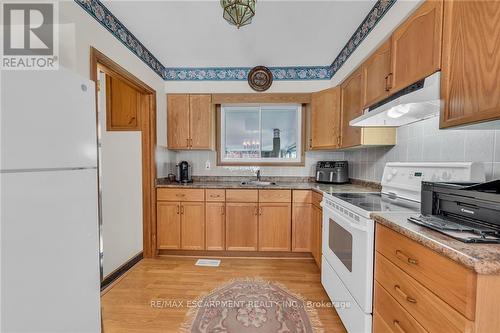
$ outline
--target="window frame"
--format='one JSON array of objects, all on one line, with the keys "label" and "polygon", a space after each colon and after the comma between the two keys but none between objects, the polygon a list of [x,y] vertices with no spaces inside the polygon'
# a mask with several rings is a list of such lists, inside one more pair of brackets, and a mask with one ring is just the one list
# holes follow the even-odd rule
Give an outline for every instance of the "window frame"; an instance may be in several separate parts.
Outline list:
[{"label": "window frame", "polygon": [[[305,136],[305,108],[303,104],[297,103],[226,103],[217,105],[217,165],[220,166],[305,166],[304,160],[305,148],[304,142]],[[236,107],[248,107],[259,108],[259,119],[260,135],[262,135],[262,122],[261,120],[262,108],[275,106],[278,107],[293,107],[297,109],[297,158],[293,159],[275,158],[268,158],[264,157],[256,158],[237,159],[231,158],[224,158],[225,146],[225,108]]]}]

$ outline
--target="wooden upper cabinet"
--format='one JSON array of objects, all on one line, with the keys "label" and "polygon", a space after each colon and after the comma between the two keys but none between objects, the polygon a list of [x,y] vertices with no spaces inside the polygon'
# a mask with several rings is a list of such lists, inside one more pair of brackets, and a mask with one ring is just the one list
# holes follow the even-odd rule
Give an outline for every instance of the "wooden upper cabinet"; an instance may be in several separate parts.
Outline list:
[{"label": "wooden upper cabinet", "polygon": [[311,99],[310,132],[309,150],[330,149],[339,148],[340,126],[340,87],[335,87],[313,93]]},{"label": "wooden upper cabinet", "polygon": [[167,97],[167,124],[168,148],[173,149],[189,149],[189,103],[190,105],[189,95],[181,94],[169,94]]},{"label": "wooden upper cabinet", "polygon": [[200,150],[203,149],[212,149],[213,143],[213,107],[211,103],[211,95],[205,94],[196,95],[184,94],[167,94],[167,126],[168,148],[177,150],[194,149]]},{"label": "wooden upper cabinet", "polygon": [[389,81],[391,69],[391,43],[389,39],[372,54],[362,65],[363,77],[363,107],[366,108],[383,99],[389,96],[390,87],[389,85]]},{"label": "wooden upper cabinet", "polygon": [[189,100],[190,118],[189,122],[190,126],[190,149],[210,149],[212,144],[212,128],[213,116],[211,100],[211,95],[190,95]]},{"label": "wooden upper cabinet", "polygon": [[140,125],[139,118],[140,114],[141,92],[135,88],[119,78],[114,76],[106,75],[106,127],[107,131],[140,131]]},{"label": "wooden upper cabinet", "polygon": [[500,118],[500,94],[498,90],[500,85],[500,1],[446,1],[444,7],[443,47],[441,81],[441,94],[444,101],[440,119],[442,128],[481,122]]},{"label": "wooden upper cabinet", "polygon": [[350,121],[362,115],[362,72],[362,68],[359,68],[341,84],[342,114],[341,122],[342,126],[341,133],[341,147],[344,148],[361,145],[361,127],[353,127],[349,125]]},{"label": "wooden upper cabinet", "polygon": [[391,89],[391,94],[430,75],[440,69],[441,52],[442,30],[443,1],[437,0],[428,0],[421,5],[393,34],[391,40],[391,58],[392,62]]}]

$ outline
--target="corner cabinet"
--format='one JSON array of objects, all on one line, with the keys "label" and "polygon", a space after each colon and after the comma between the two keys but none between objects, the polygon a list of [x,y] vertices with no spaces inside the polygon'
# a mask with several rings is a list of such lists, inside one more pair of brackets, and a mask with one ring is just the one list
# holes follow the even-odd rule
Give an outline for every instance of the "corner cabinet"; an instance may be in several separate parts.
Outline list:
[{"label": "corner cabinet", "polygon": [[[391,38],[391,49],[392,69],[390,77],[390,88],[392,94],[432,74],[440,69],[441,52],[442,30],[443,1],[437,0],[430,0],[423,3],[393,34]],[[449,1],[452,2],[462,2],[460,1]]]},{"label": "corner cabinet", "polygon": [[340,114],[341,110],[340,87],[335,87],[313,93],[311,97],[310,131],[309,146],[309,150],[334,149],[339,148],[340,138]]},{"label": "corner cabinet", "polygon": [[443,49],[442,54],[441,93],[444,105],[441,111],[440,126],[442,128],[472,124],[492,120],[500,119],[500,95],[499,91],[500,83],[500,23],[500,1],[446,1],[444,7]]},{"label": "corner cabinet", "polygon": [[208,150],[213,149],[214,137],[214,115],[213,106],[211,102],[211,95],[207,94],[167,94],[167,145],[169,149],[178,150]]},{"label": "corner cabinet", "polygon": [[350,121],[362,115],[363,111],[362,99],[363,75],[361,66],[343,82],[341,86],[341,101],[342,105],[341,124],[341,133],[340,148],[350,148],[362,146],[373,146],[396,145],[396,129],[387,127],[355,127],[349,125]]}]

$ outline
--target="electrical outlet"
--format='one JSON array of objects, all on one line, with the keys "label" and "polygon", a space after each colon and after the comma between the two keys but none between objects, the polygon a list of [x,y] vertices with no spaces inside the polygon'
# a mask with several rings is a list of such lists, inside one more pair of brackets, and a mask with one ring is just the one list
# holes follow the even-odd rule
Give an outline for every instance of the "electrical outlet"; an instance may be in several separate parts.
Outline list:
[{"label": "electrical outlet", "polygon": [[205,163],[205,167],[206,169],[210,169],[211,167],[210,161],[208,159]]}]

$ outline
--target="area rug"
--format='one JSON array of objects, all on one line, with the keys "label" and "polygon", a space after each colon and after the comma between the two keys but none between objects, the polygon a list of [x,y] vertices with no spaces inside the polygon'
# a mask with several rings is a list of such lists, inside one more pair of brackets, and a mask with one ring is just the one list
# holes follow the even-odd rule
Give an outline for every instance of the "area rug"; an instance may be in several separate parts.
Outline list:
[{"label": "area rug", "polygon": [[196,333],[284,333],[322,333],[323,329],[315,309],[306,307],[304,299],[299,295],[293,293],[278,283],[256,279],[231,280],[222,286],[195,301],[188,313],[188,319],[183,327],[183,332]]}]

